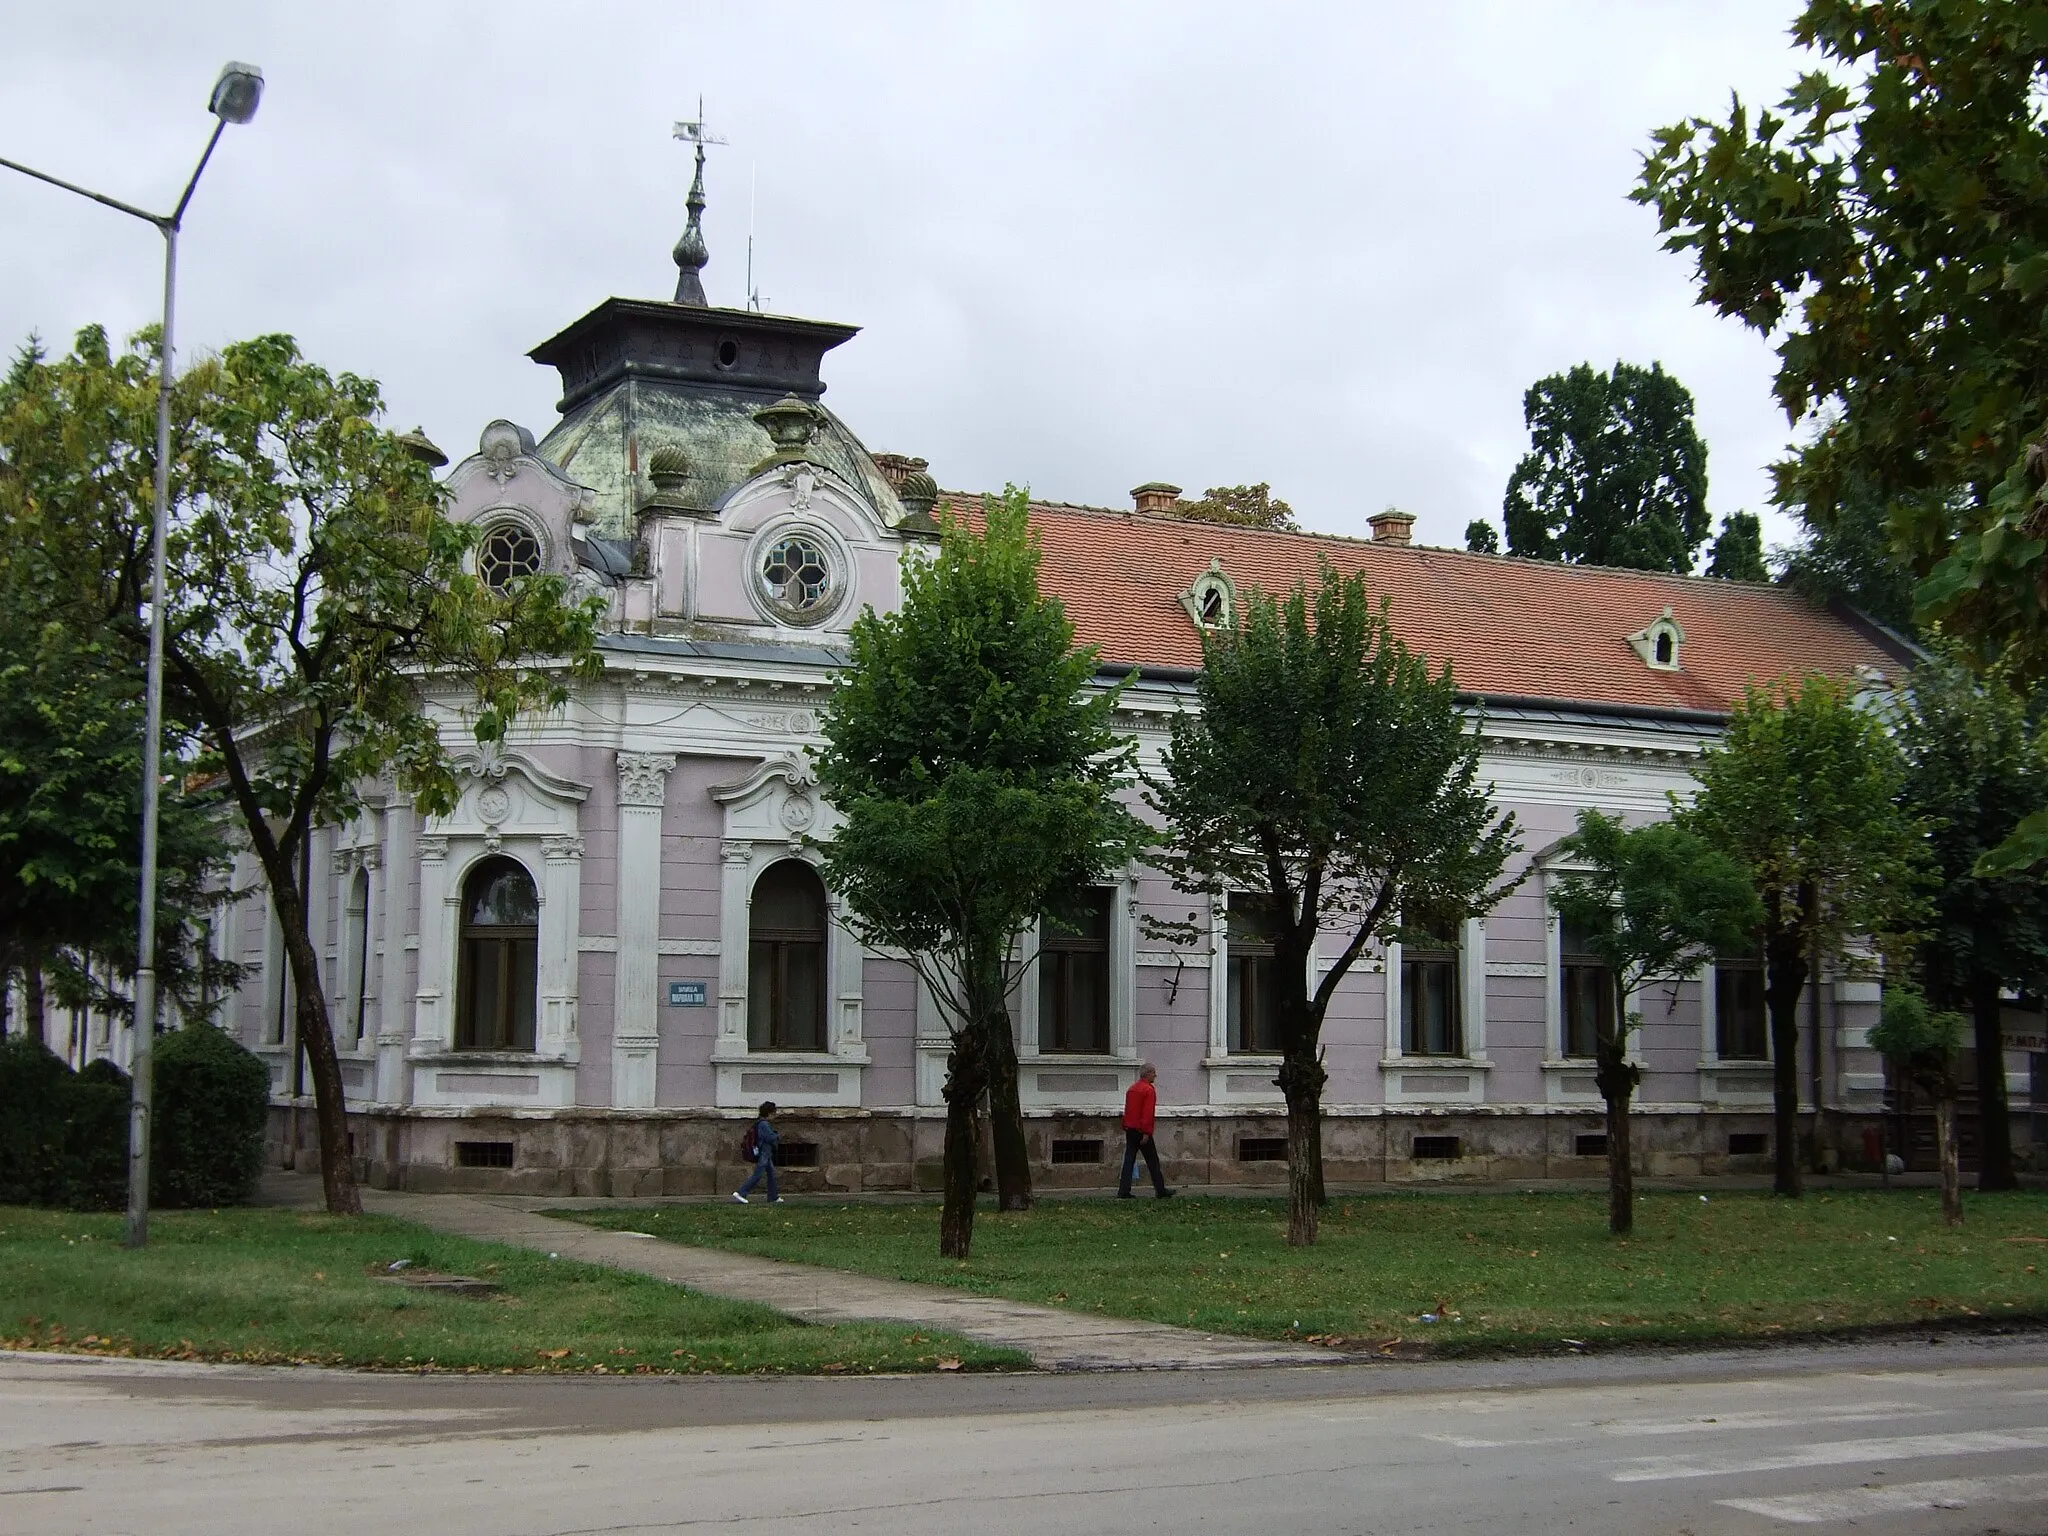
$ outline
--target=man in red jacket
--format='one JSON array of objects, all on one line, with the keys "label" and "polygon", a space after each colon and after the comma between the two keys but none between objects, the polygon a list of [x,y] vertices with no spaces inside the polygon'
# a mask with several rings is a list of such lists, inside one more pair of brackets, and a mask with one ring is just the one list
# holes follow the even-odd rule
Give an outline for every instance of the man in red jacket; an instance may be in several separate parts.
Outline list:
[{"label": "man in red jacket", "polygon": [[1149,1062],[1140,1066],[1138,1079],[1127,1092],[1123,1120],[1126,1143],[1118,1191],[1118,1198],[1133,1199],[1132,1182],[1137,1155],[1142,1151],[1158,1198],[1168,1198],[1174,1193],[1165,1183],[1154,1138],[1156,1111],[1156,1070]]}]

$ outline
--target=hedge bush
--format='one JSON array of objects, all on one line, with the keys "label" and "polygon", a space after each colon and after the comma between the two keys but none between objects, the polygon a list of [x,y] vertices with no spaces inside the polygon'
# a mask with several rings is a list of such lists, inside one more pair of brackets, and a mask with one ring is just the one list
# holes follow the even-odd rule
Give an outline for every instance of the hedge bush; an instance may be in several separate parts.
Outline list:
[{"label": "hedge bush", "polygon": [[125,1207],[128,1181],[127,1157],[131,1090],[130,1076],[109,1060],[97,1059],[78,1072],[71,1082],[66,1164],[66,1205],[80,1209],[116,1210]]},{"label": "hedge bush", "polygon": [[[125,1205],[130,1080],[114,1063],[98,1060],[77,1073],[43,1044],[24,1034],[0,1039],[0,1203],[115,1210]],[[156,1042],[151,1201],[164,1206],[218,1206],[247,1200],[261,1171],[270,1085],[268,1066],[230,1037],[209,1025],[194,1025],[163,1036]]]},{"label": "hedge bush", "polygon": [[68,1181],[66,1175],[68,1114],[75,1075],[65,1062],[28,1034],[15,1034],[0,1040],[0,1203],[44,1205],[68,1204]]},{"label": "hedge bush", "polygon": [[155,1048],[152,1200],[164,1206],[217,1206],[243,1202],[252,1194],[261,1171],[271,1084],[269,1067],[222,1030],[198,1023],[161,1037]]}]

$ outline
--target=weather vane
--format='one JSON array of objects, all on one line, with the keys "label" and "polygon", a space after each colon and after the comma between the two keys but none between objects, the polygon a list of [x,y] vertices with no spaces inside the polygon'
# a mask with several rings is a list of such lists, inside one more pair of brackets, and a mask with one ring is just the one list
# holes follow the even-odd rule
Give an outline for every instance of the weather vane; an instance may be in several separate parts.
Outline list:
[{"label": "weather vane", "polygon": [[695,145],[695,169],[693,182],[686,200],[688,215],[687,226],[671,254],[679,270],[674,302],[700,307],[709,307],[701,279],[701,270],[708,262],[709,256],[701,226],[702,211],[705,205],[704,174],[707,145],[726,145],[726,140],[709,132],[704,115],[703,100],[700,95],[698,115],[695,120],[676,122],[672,136]]}]

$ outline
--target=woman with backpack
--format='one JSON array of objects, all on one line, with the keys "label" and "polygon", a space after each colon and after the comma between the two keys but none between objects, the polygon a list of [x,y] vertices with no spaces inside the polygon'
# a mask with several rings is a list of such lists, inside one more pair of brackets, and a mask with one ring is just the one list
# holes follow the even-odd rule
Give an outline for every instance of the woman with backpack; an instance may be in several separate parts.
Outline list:
[{"label": "woman with backpack", "polygon": [[753,1161],[753,1171],[733,1197],[738,1204],[750,1204],[747,1195],[765,1175],[768,1193],[768,1203],[783,1203],[779,1193],[774,1155],[779,1143],[779,1135],[772,1122],[778,1108],[772,1100],[760,1104],[756,1121],[744,1135],[741,1146],[742,1157]]}]

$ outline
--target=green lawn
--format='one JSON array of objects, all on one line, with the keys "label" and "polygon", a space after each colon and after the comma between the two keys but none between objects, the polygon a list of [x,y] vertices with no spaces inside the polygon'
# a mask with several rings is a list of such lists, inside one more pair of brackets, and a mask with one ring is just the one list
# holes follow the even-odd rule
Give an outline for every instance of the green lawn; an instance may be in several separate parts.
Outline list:
[{"label": "green lawn", "polygon": [[[160,1213],[151,1218],[151,1243],[139,1253],[122,1248],[120,1217],[0,1207],[0,1346],[207,1360],[455,1371],[732,1372],[871,1372],[1027,1366],[1021,1354],[894,1326],[808,1326],[759,1305],[712,1299],[645,1277],[549,1258],[526,1250],[438,1235],[413,1223],[368,1216],[351,1220],[279,1210]],[[432,1293],[378,1279],[397,1260],[411,1260],[410,1269],[480,1278],[500,1288],[488,1297]]]},{"label": "green lawn", "polygon": [[1799,1203],[1749,1193],[1640,1195],[1631,1238],[1607,1235],[1604,1194],[1553,1192],[1502,1195],[1393,1192],[1332,1202],[1315,1249],[1287,1249],[1283,1204],[1267,1200],[1055,1201],[1023,1215],[979,1214],[973,1259],[963,1265],[938,1258],[936,1205],[799,1203],[767,1211],[715,1205],[556,1213],[603,1227],[641,1229],[669,1239],[1086,1310],[1263,1337],[1332,1337],[1348,1348],[1471,1352],[1622,1341],[1701,1341],[1806,1335],[1941,1319],[2048,1320],[2048,1195],[1966,1196],[1968,1225],[1954,1234],[1942,1227],[1934,1191],[1811,1194]]}]

